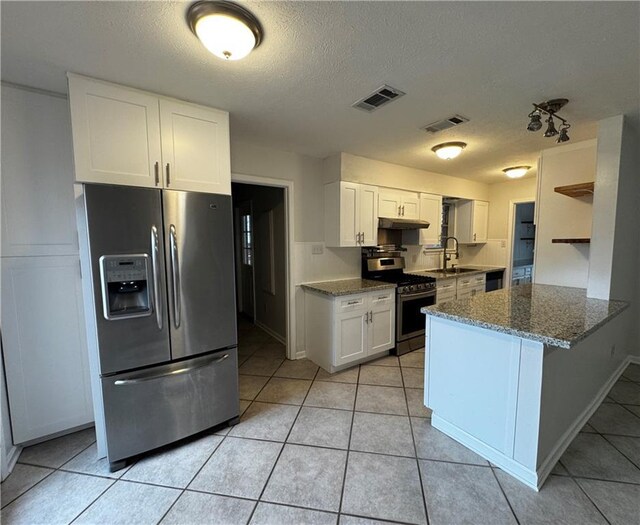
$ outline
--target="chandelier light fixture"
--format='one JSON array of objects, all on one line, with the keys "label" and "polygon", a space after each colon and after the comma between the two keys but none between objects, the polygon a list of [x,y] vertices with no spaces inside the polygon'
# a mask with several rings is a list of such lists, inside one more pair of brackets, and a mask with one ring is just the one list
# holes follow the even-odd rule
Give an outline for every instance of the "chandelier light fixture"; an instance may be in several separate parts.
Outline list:
[{"label": "chandelier light fixture", "polygon": [[245,57],[255,48],[259,46],[263,38],[263,30],[261,24],[252,13],[240,5],[226,1],[213,1],[203,0],[191,5],[187,13],[187,21],[192,31],[199,39],[206,49],[223,60],[239,60]]},{"label": "chandelier light fixture", "polygon": [[456,158],[468,144],[461,142],[447,142],[445,143],[439,144],[431,148],[434,153],[440,158],[444,160],[450,160]]},{"label": "chandelier light fixture", "polygon": [[[563,143],[569,141],[568,130],[571,126],[567,121],[556,113],[568,103],[568,99],[553,99],[548,101],[539,103],[533,103],[534,109],[529,113],[528,117],[530,120],[527,126],[527,131],[536,132],[543,128],[542,117],[546,115],[547,118],[545,120],[547,127],[544,133],[544,137],[557,137],[556,143]],[[557,119],[561,124],[559,132],[556,128],[554,119]]]}]

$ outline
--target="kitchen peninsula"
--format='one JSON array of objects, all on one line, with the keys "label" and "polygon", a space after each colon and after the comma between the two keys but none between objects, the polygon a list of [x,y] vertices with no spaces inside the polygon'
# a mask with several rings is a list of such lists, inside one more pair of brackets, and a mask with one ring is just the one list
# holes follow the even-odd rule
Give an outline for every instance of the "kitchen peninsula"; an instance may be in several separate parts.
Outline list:
[{"label": "kitchen peninsula", "polygon": [[433,410],[432,425],[536,490],[540,488],[562,454],[599,405],[629,361],[622,350],[625,316],[621,315],[628,303],[587,298],[585,289],[540,285],[524,285],[475,296],[467,300],[449,302],[421,309],[426,316],[425,405]]}]

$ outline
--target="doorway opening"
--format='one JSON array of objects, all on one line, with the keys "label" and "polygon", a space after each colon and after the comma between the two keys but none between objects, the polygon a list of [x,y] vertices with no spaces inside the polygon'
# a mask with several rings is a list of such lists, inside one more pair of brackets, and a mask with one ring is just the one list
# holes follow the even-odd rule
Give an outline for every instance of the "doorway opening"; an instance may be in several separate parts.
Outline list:
[{"label": "doorway opening", "polygon": [[236,266],[236,291],[238,322],[239,354],[253,355],[273,359],[291,357],[287,351],[289,341],[288,312],[288,252],[286,188],[239,182],[232,182],[232,195],[234,214],[234,243]]},{"label": "doorway opening", "polygon": [[534,218],[535,214],[535,202],[529,201],[524,202],[514,202],[512,206],[511,227],[510,236],[511,234],[510,269],[510,286],[516,286],[524,284],[529,284],[533,282],[534,268],[535,230]]}]

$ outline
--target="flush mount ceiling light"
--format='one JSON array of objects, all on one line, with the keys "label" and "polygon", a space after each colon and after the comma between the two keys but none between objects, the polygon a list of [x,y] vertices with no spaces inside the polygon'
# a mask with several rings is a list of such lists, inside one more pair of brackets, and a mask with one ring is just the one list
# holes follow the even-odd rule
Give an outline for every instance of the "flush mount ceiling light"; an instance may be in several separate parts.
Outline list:
[{"label": "flush mount ceiling light", "polygon": [[225,60],[240,60],[249,54],[252,50],[260,45],[263,37],[263,30],[258,20],[250,11],[235,3],[224,1],[199,1],[190,6],[187,15],[187,21],[192,31],[209,51],[218,57]]},{"label": "flush mount ceiling light", "polygon": [[450,160],[456,158],[468,144],[461,142],[447,142],[445,143],[439,144],[433,147],[432,150],[439,158],[446,160]]},{"label": "flush mount ceiling light", "polygon": [[506,168],[502,170],[508,178],[519,178],[525,175],[527,171],[532,167],[530,166],[516,166],[514,167]]},{"label": "flush mount ceiling light", "polygon": [[[568,103],[568,99],[554,99],[537,104],[533,102],[534,110],[530,112],[528,116],[530,120],[526,130],[533,132],[539,131],[542,127],[541,119],[543,114],[548,116],[545,120],[547,123],[547,128],[544,134],[545,137],[551,137],[558,136],[557,143],[562,143],[570,140],[567,131],[571,125],[565,119],[556,114],[557,112]],[[558,119],[562,124],[559,133],[555,126],[554,118]]]}]

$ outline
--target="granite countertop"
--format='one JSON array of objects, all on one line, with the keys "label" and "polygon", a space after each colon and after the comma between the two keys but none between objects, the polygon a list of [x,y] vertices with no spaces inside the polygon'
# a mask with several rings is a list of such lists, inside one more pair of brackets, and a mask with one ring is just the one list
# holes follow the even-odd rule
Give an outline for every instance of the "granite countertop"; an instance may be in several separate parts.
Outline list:
[{"label": "granite countertop", "polygon": [[350,279],[300,284],[303,289],[312,291],[332,296],[340,296],[385,289],[392,289],[397,288],[395,284],[357,278],[358,279]]},{"label": "granite countertop", "polygon": [[475,271],[469,271],[461,273],[447,273],[445,276],[436,269],[413,271],[409,271],[408,273],[416,275],[432,277],[438,279],[447,279],[457,277],[469,276],[500,270],[505,270],[506,268],[502,266],[491,266],[469,265],[463,265],[459,268],[473,269]]},{"label": "granite countertop", "polygon": [[627,302],[587,298],[585,289],[545,285],[530,284],[479,294],[469,299],[458,300],[427,307],[421,309],[422,313],[541,342],[548,345],[567,349],[572,347],[629,306]]}]

